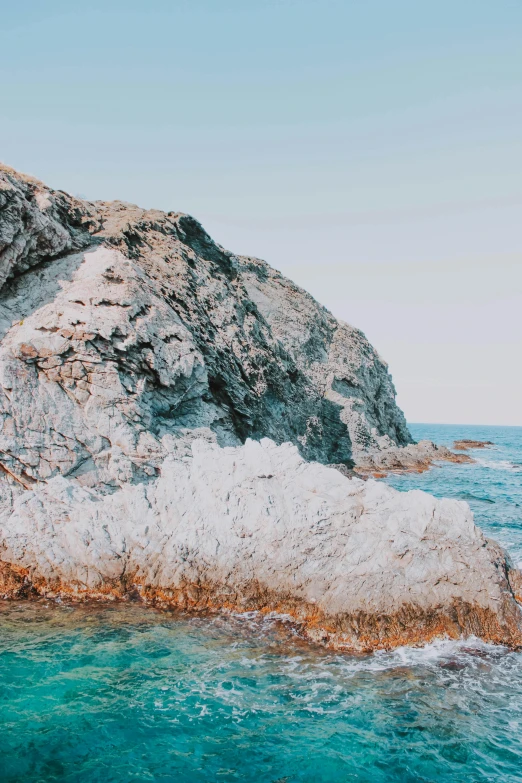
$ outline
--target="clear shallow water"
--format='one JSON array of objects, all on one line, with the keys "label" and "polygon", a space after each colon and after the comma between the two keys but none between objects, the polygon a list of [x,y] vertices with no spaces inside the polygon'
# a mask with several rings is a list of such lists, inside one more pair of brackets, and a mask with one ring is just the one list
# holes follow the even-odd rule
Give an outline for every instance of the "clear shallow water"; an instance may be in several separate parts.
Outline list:
[{"label": "clear shallow water", "polygon": [[[375,783],[522,781],[522,655],[474,641],[447,642],[367,656],[335,655],[302,643],[285,622],[253,616],[184,617],[156,612],[136,605],[70,607],[43,603],[0,603],[0,782],[66,781],[128,783],[132,781],[249,781],[273,783],[359,781]],[[470,493],[478,522],[522,560],[521,473],[509,465],[522,460],[522,430],[495,428],[413,428],[415,436],[450,442],[458,436],[494,440],[499,449],[477,453],[482,461],[496,465],[444,466],[419,476],[391,477],[389,482],[403,489],[418,487],[455,497]]]}]

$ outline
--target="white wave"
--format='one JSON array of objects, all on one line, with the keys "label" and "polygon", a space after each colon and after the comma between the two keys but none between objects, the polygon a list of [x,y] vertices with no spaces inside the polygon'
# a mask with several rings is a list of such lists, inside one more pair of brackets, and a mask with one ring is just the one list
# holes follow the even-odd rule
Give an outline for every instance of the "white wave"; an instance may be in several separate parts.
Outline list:
[{"label": "white wave", "polygon": [[478,458],[474,458],[476,459],[476,463],[484,467],[496,470],[509,471],[514,472],[518,472],[522,471],[522,466],[511,462],[507,460],[489,460]]},{"label": "white wave", "polygon": [[386,657],[390,663],[399,663],[409,665],[422,665],[439,662],[444,659],[451,658],[461,655],[488,654],[497,654],[501,651],[505,651],[509,648],[484,642],[476,637],[472,636],[465,639],[454,640],[444,639],[439,639],[419,647],[404,646],[387,653],[375,653],[376,657],[381,656]]},{"label": "white wave", "polygon": [[470,661],[477,656],[496,656],[509,653],[508,648],[486,643],[475,637],[470,638],[457,640],[439,639],[421,646],[403,646],[390,651],[377,651],[371,655],[360,658],[350,656],[340,657],[336,660],[343,665],[343,669],[355,672],[370,671],[375,672],[402,668],[438,666],[445,661],[451,660]]},{"label": "white wave", "polygon": [[[464,669],[470,673],[494,662],[500,676],[505,666],[521,671],[522,655],[511,651],[506,647],[486,643],[474,636],[459,640],[441,639],[420,646],[403,646],[390,651],[377,651],[371,654],[356,654],[302,646],[294,647],[294,643],[299,635],[299,629],[292,617],[274,612],[267,615],[255,611],[242,613],[226,611],[220,615],[236,636],[238,647],[243,648],[239,658],[233,656],[229,661],[233,667],[239,662],[246,671],[272,669],[307,689],[309,699],[318,698],[320,690],[323,701],[336,700],[335,684],[362,674],[379,674],[396,670],[430,669],[435,674],[453,677],[459,670]],[[259,653],[259,643],[267,645],[267,652],[279,651],[276,660]],[[228,700],[236,698],[237,694],[231,690],[222,697]],[[281,631],[283,625],[284,637],[272,634],[278,625]],[[219,624],[218,616],[209,622]]]}]

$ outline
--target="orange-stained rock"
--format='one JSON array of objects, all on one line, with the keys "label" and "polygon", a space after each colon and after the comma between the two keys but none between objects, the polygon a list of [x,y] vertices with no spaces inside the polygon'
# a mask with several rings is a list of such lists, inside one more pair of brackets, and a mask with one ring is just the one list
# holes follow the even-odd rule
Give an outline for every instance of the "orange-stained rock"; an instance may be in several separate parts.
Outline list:
[{"label": "orange-stained rock", "polygon": [[454,448],[458,450],[481,449],[487,448],[494,445],[492,441],[482,441],[466,439],[454,441]]}]

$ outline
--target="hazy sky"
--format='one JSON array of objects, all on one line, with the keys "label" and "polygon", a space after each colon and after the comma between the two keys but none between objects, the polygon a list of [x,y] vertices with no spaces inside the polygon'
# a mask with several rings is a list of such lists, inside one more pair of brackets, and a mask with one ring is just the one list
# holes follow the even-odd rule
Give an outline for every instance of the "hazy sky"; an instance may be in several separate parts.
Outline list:
[{"label": "hazy sky", "polygon": [[410,421],[522,425],[522,0],[139,0],[26,0],[18,4],[2,2],[0,61],[0,159],[57,187],[88,198],[119,198],[146,206],[192,212],[219,242],[235,252],[261,256],[309,290],[337,316],[361,327],[391,367],[400,403]]}]

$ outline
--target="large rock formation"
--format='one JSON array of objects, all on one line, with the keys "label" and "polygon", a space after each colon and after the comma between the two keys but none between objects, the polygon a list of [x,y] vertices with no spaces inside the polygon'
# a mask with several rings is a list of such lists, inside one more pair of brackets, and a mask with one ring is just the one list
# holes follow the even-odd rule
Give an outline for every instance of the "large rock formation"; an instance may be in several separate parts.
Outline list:
[{"label": "large rock formation", "polygon": [[307,636],[335,645],[366,649],[423,641],[442,634],[453,636],[476,633],[490,640],[522,645],[520,618],[503,553],[474,526],[468,504],[452,500],[438,500],[420,491],[402,493],[374,480],[349,479],[334,469],[304,461],[291,443],[278,446],[270,439],[248,440],[243,446],[220,448],[209,433],[198,432],[191,438],[163,438],[169,453],[161,465],[161,476],[152,482],[125,483],[121,490],[105,497],[59,475],[40,488],[8,499],[9,516],[2,516],[0,535],[3,542],[3,591],[15,595],[30,591],[63,596],[141,596],[156,603],[191,608],[263,609],[289,613],[302,623]]},{"label": "large rock formation", "polygon": [[519,610],[512,594],[517,577],[498,548],[484,542],[465,505],[350,479],[318,462],[342,468],[424,464],[434,446],[413,446],[386,366],[359,331],[337,321],[308,295],[259,260],[234,256],[214,243],[195,220],[183,214],[146,211],[121,202],[88,204],[3,167],[0,171],[0,461],[0,553],[3,594],[130,595],[183,606],[276,609],[292,612],[312,634],[335,643],[373,647],[472,631],[490,639],[520,644]]}]

